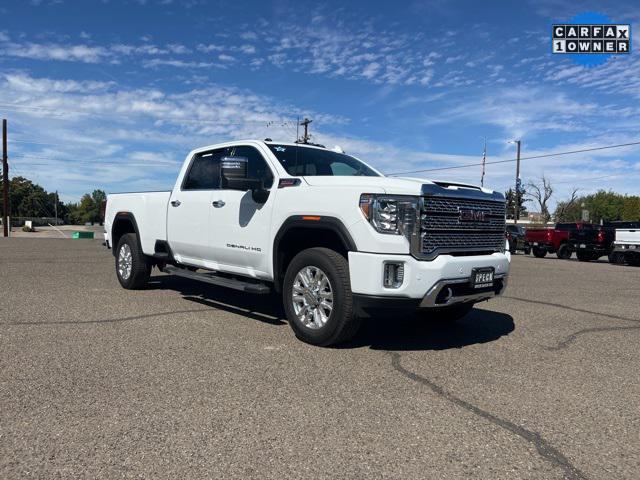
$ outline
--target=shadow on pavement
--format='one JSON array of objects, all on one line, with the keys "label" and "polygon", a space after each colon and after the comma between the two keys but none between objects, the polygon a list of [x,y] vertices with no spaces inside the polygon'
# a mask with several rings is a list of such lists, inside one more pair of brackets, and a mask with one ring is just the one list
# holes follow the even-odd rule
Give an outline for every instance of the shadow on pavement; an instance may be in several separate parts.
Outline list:
[{"label": "shadow on pavement", "polygon": [[248,317],[256,320],[275,325],[282,325],[286,324],[284,312],[281,303],[281,297],[275,293],[268,295],[257,295],[249,294],[227,288],[215,286],[178,277],[164,275],[152,277],[148,289],[169,290],[180,292],[185,299],[202,305]]},{"label": "shadow on pavement", "polygon": [[457,348],[494,341],[511,333],[515,328],[513,318],[507,314],[486,310],[474,309],[466,316],[455,323],[443,323],[430,321],[427,316],[422,317],[405,315],[401,318],[386,317],[366,319],[358,335],[349,343],[340,348],[353,348],[368,346],[375,350],[398,351],[425,350],[443,350]]},{"label": "shadow on pavement", "polygon": [[[494,341],[512,332],[515,328],[513,318],[509,315],[488,310],[473,309],[467,316],[455,323],[450,324],[433,322],[426,317],[413,316],[404,314],[400,317],[382,317],[365,319],[361,329],[354,339],[338,348],[356,348],[369,347],[376,350],[403,351],[416,350],[442,350],[462,347]],[[281,296],[274,294],[261,296],[249,294],[170,276],[158,276],[151,279],[149,288],[162,290],[167,289],[180,292],[186,300],[274,325],[286,325],[285,315],[281,303]]]}]

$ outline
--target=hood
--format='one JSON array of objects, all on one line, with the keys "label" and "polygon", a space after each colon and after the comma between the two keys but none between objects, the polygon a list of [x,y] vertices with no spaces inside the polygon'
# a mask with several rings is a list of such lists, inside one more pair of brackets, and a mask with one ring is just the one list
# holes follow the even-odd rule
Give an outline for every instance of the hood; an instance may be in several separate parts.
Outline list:
[{"label": "hood", "polygon": [[457,182],[436,182],[420,178],[390,177],[339,176],[305,176],[304,179],[310,186],[347,188],[346,187],[361,189],[363,193],[382,193],[402,195],[421,195],[422,185],[431,185],[436,184],[441,186],[450,190],[457,190],[459,187],[476,189],[488,194],[494,193],[493,190],[478,187],[474,185]]},{"label": "hood", "polygon": [[422,185],[433,182],[422,179],[397,178],[385,177],[345,176],[305,176],[304,179],[309,185],[323,187],[357,188],[364,193],[382,193],[395,194],[420,195]]}]

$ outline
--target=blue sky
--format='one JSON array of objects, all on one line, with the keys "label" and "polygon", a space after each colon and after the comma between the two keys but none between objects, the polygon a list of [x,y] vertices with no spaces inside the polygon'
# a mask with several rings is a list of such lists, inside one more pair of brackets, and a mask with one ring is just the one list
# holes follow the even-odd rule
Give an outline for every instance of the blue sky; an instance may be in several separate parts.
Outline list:
[{"label": "blue sky", "polygon": [[[117,191],[170,188],[183,158],[191,148],[237,138],[266,138],[294,141],[296,116],[310,116],[315,142],[340,146],[386,172],[446,167],[479,162],[482,154],[482,136],[488,139],[488,161],[514,158],[514,148],[506,140],[522,138],[523,156],[640,141],[640,59],[637,55],[640,13],[636,2],[572,2],[549,0],[514,2],[443,1],[361,2],[145,0],[115,1],[27,0],[1,2],[0,12],[0,114],[9,119],[12,174],[26,175],[70,201],[95,188]],[[546,174],[555,185],[558,200],[575,186],[585,193],[604,188],[640,195],[640,146],[584,154],[522,161],[523,182]],[[550,53],[550,25],[587,11],[601,12],[617,22],[631,23],[634,42],[631,55],[612,59],[602,66],[587,68]],[[513,183],[515,164],[487,165],[486,185],[503,191]],[[479,182],[480,167],[424,173],[427,178]]]}]

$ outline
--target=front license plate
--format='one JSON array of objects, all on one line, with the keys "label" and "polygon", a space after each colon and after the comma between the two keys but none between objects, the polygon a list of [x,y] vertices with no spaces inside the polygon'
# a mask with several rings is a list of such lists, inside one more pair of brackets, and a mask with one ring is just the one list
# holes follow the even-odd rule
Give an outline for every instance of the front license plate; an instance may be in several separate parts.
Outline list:
[{"label": "front license plate", "polygon": [[484,288],[493,286],[494,278],[494,268],[479,268],[472,270],[471,281],[471,288]]},{"label": "front license plate", "polygon": [[536,246],[538,245],[538,242],[533,242],[533,245]]}]

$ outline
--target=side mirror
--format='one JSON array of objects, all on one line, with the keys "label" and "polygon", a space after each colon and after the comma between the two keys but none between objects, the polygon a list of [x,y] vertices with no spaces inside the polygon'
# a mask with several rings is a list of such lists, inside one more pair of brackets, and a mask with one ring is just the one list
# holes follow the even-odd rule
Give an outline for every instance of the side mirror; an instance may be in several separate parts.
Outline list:
[{"label": "side mirror", "polygon": [[245,157],[223,157],[221,160],[221,184],[222,188],[245,191],[251,190],[253,200],[257,203],[261,204],[266,202],[270,192],[264,188],[262,179],[248,178],[248,159]]}]

